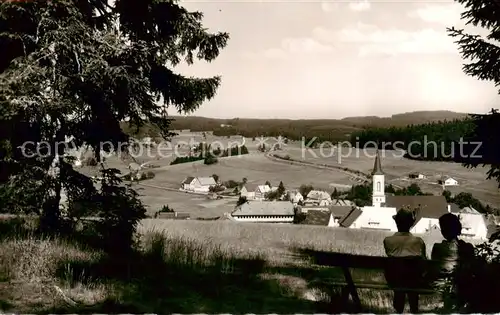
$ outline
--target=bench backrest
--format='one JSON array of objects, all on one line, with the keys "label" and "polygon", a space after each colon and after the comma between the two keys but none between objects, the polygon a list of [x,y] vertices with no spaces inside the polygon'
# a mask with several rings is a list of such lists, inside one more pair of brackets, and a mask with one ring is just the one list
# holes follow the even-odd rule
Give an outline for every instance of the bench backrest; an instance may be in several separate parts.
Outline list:
[{"label": "bench backrest", "polygon": [[310,250],[303,250],[302,253],[311,258],[315,264],[326,266],[337,267],[360,269],[379,270],[384,271],[385,276],[388,283],[397,283],[401,281],[408,283],[414,278],[422,278],[423,274],[431,275],[439,271],[440,262],[430,260],[426,260],[418,257],[386,257],[374,256],[356,255],[339,253],[325,252]]},{"label": "bench backrest", "polygon": [[404,263],[404,262],[411,263],[418,262],[426,266],[434,265],[436,262],[430,260],[426,260],[416,257],[387,257],[377,256],[357,255],[341,253],[329,252],[310,250],[301,250],[302,253],[314,260],[316,264],[327,266],[346,266],[354,268],[369,269],[384,269],[389,265]]}]

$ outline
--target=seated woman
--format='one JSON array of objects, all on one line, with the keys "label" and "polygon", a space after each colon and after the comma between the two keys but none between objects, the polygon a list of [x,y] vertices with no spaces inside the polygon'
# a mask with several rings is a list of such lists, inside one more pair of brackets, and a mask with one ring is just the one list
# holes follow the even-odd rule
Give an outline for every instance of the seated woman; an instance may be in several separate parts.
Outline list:
[{"label": "seated woman", "polygon": [[434,244],[431,255],[432,260],[439,262],[438,269],[436,273],[437,280],[435,283],[438,289],[444,290],[448,282],[451,286],[451,290],[444,293],[444,301],[446,310],[456,309],[460,310],[465,306],[468,294],[467,290],[470,273],[468,269],[474,258],[474,249],[473,245],[457,238],[461,234],[462,226],[458,217],[450,212],[438,218],[442,235],[445,239],[440,243]]}]

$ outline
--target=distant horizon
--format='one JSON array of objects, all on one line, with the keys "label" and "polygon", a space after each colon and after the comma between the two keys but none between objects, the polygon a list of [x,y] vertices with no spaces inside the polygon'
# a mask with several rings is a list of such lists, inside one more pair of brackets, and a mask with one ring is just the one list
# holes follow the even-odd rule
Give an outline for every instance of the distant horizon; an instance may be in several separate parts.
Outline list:
[{"label": "distant horizon", "polygon": [[299,118],[277,117],[246,117],[242,116],[232,117],[216,117],[208,115],[200,115],[195,113],[191,114],[179,114],[171,115],[171,117],[193,117],[204,118],[222,120],[241,119],[262,120],[341,120],[351,118],[377,117],[378,118],[390,118],[395,115],[415,114],[420,113],[430,113],[435,112],[455,114],[461,114],[465,115],[476,114],[487,114],[488,111],[481,113],[462,112],[450,110],[446,110],[419,110],[403,112],[396,112],[387,116],[369,115],[350,116],[346,116],[339,118],[328,118],[324,117],[312,118]]}]

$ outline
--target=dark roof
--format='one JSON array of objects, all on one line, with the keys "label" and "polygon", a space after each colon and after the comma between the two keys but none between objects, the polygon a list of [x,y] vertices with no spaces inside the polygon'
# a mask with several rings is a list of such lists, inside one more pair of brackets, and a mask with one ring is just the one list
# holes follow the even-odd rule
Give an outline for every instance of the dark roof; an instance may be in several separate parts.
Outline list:
[{"label": "dark roof", "polygon": [[454,213],[458,213],[462,210],[461,209],[456,203],[452,203],[450,204],[451,212]]},{"label": "dark roof", "polygon": [[350,227],[353,222],[362,214],[362,210],[359,208],[355,207],[353,208],[352,208],[350,212],[340,221],[339,225],[343,227]]},{"label": "dark roof", "polygon": [[235,211],[233,211],[232,216],[249,215],[277,215],[294,216],[294,207],[292,203],[288,201],[271,201],[267,202],[261,201],[255,201],[247,202],[237,207]]},{"label": "dark roof", "polygon": [[258,185],[259,184],[253,183],[248,183],[244,184],[242,188],[245,187],[248,192],[253,192],[257,189]]},{"label": "dark roof", "polygon": [[415,224],[422,218],[433,218],[437,219],[443,215],[443,214],[448,213],[448,205],[446,200],[444,196],[399,196],[387,195],[386,200],[385,207],[393,207],[397,209],[397,211],[406,206],[414,209],[416,208],[420,209],[417,211]]},{"label": "dark roof", "polygon": [[352,211],[353,207],[354,206],[338,206],[332,205],[328,207],[328,208],[335,218],[344,218]]},{"label": "dark roof", "polygon": [[194,177],[190,177],[192,176],[188,177],[185,179],[184,180],[182,183],[183,184],[190,184],[194,179]]},{"label": "dark roof", "polygon": [[379,154],[379,150],[377,148],[376,155],[374,163],[374,167],[372,173],[372,175],[382,175],[384,174],[381,167],[381,163]]},{"label": "dark roof", "polygon": [[327,226],[329,222],[331,214],[331,212],[329,211],[313,210],[315,211],[308,211],[305,220],[300,224],[313,225],[318,225]]}]

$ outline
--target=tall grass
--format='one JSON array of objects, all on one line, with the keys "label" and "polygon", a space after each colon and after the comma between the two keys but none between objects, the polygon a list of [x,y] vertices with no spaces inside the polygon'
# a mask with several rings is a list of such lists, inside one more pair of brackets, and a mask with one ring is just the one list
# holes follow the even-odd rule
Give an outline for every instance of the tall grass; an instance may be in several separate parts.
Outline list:
[{"label": "tall grass", "polygon": [[[314,313],[327,311],[326,302],[330,297],[329,290],[312,285],[313,280],[327,275],[322,271],[296,261],[288,249],[294,246],[312,246],[316,248],[363,254],[381,254],[378,243],[387,233],[379,232],[367,233],[351,230],[289,226],[238,224],[222,222],[212,222],[145,220],[140,228],[140,246],[135,254],[125,261],[110,260],[103,252],[81,245],[78,240],[67,240],[45,237],[19,230],[10,236],[0,240],[0,307],[3,311],[29,313],[47,312],[58,313],[157,313],[162,312],[183,313]],[[391,312],[391,292],[381,291],[359,290],[366,311],[378,313]],[[434,310],[436,306],[434,300],[423,300],[424,309]]]},{"label": "tall grass", "polygon": [[[260,253],[272,262],[280,263],[289,262],[290,254],[289,248],[299,247],[353,254],[379,256],[385,256],[383,245],[383,239],[393,233],[382,231],[339,228],[299,225],[239,223],[227,221],[219,221],[207,222],[190,220],[176,221],[172,220],[146,219],[141,222],[139,231],[146,231],[150,230],[163,231],[168,235],[186,237],[205,243],[216,244],[233,253]],[[433,244],[442,241],[441,236],[431,235],[418,235],[423,238],[427,246],[427,250],[429,257]]]}]

